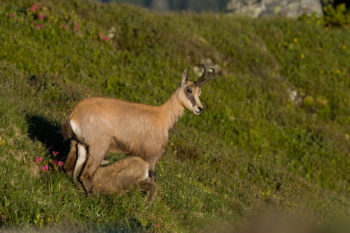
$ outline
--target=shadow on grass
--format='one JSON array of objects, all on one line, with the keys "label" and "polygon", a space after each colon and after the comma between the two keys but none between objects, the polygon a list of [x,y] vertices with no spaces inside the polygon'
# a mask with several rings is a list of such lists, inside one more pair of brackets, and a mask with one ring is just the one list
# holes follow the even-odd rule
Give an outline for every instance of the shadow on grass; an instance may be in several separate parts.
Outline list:
[{"label": "shadow on grass", "polygon": [[26,120],[28,124],[28,135],[33,141],[37,140],[43,143],[47,149],[49,154],[52,155],[52,152],[55,151],[59,152],[56,158],[57,159],[62,161],[66,161],[65,160],[69,151],[70,146],[70,142],[64,140],[61,134],[61,130],[59,124],[49,122],[49,121],[41,116],[35,115],[30,115],[26,114]]},{"label": "shadow on grass", "polygon": [[123,233],[142,232],[148,232],[149,228],[149,226],[146,226],[146,229],[143,228],[138,220],[134,218],[130,218],[129,220],[128,218],[128,224],[123,224],[113,223],[100,226],[93,227],[89,227],[93,232],[114,233]]},{"label": "shadow on grass", "polygon": [[[21,232],[44,233],[62,233],[60,232],[67,233],[75,232],[98,233],[124,233],[145,232],[149,232],[151,225],[149,223],[147,227],[142,227],[141,222],[134,218],[130,218],[127,223],[119,223],[111,222],[113,223],[100,224],[96,225],[95,223],[91,223],[87,224],[83,223],[79,224],[69,223],[64,223],[57,227],[43,226],[42,229],[38,229],[37,227],[29,226],[22,228],[11,227],[5,226],[0,225],[0,232],[4,233],[9,232],[13,233],[16,232]],[[0,222],[1,224],[1,217]]]}]

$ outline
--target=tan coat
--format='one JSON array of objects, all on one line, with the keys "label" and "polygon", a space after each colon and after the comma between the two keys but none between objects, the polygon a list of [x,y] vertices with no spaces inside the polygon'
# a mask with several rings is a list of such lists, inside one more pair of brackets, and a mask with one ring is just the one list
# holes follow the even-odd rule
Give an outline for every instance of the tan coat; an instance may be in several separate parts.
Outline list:
[{"label": "tan coat", "polygon": [[102,166],[98,168],[93,178],[93,193],[103,193],[108,194],[117,192],[138,187],[143,191],[146,191],[148,195],[148,201],[152,202],[156,194],[156,187],[154,183],[149,179],[149,164],[141,158],[137,157],[130,156],[122,159],[110,165],[106,166]]}]

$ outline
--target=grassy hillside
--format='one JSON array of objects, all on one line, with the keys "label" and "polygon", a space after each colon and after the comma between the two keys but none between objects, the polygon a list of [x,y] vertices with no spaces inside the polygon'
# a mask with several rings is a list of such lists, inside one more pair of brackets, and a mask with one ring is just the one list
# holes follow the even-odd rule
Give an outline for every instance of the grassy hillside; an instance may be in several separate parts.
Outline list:
[{"label": "grassy hillside", "polygon": [[[350,41],[350,31],[333,28],[325,28],[312,23],[283,19],[254,20],[223,15],[178,13],[170,14],[158,14],[126,5],[100,4],[77,0],[71,1],[44,1],[33,6],[33,2],[4,0],[0,6],[0,216],[1,228],[53,227],[92,231],[120,232],[196,232],[216,222],[226,221],[232,223],[240,222],[252,212],[268,208],[276,208],[293,213],[308,211],[322,219],[335,216],[347,216],[350,212]],[[63,161],[69,144],[63,141],[58,129],[71,107],[81,99],[91,96],[106,96],[157,105],[165,101],[180,84],[181,75],[186,66],[198,64],[209,59],[220,67],[218,77],[203,87],[201,99],[206,111],[199,117],[187,111],[171,132],[166,154],[157,167],[158,196],[152,207],[145,204],[143,195],[137,192],[89,197],[79,192],[57,163],[46,171],[41,169],[53,160]],[[104,39],[113,26],[115,30],[114,38]],[[109,159],[116,160],[119,156],[108,154]],[[192,69],[189,77],[197,78]]]}]

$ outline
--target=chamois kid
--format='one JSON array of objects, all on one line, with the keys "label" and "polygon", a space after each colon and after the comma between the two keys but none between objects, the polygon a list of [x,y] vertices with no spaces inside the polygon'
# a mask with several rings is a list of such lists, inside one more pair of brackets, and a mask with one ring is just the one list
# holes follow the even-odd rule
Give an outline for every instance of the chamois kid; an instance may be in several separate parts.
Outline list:
[{"label": "chamois kid", "polygon": [[[125,153],[127,155],[140,157],[150,164],[150,176],[154,181],[155,175],[156,162],[163,156],[168,140],[168,132],[175,124],[182,115],[185,107],[196,115],[198,115],[202,112],[203,108],[199,98],[201,92],[200,88],[209,80],[205,66],[201,65],[203,68],[203,73],[198,81],[192,82],[188,80],[188,68],[183,72],[180,86],[165,103],[159,106],[154,106],[138,103],[132,103],[118,99],[97,97],[84,99],[75,105],[71,111],[62,127],[62,131],[64,138],[71,139],[71,148],[64,167],[68,175],[71,176],[76,183],[80,181],[87,194],[93,189],[92,181],[95,173],[108,151],[113,152]],[[211,67],[211,73],[214,74],[214,69]]]},{"label": "chamois kid", "polygon": [[138,186],[141,191],[147,192],[147,201],[152,202],[155,197],[157,192],[155,183],[150,179],[149,174],[149,164],[145,161],[139,157],[128,156],[110,165],[106,166],[100,166],[95,173],[92,182],[93,186],[92,191],[94,193],[103,193],[108,194],[116,192],[120,192],[127,189],[133,188]]}]

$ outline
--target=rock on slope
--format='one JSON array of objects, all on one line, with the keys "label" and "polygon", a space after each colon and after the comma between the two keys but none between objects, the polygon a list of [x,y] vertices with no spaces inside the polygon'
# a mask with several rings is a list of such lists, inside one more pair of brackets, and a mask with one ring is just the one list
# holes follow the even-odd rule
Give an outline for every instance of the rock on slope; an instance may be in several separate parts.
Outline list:
[{"label": "rock on slope", "polygon": [[319,15],[322,15],[322,5],[320,0],[230,0],[225,9],[229,12],[235,13],[256,18],[262,16],[267,16],[280,15],[295,18],[305,14],[310,14],[314,12]]}]

